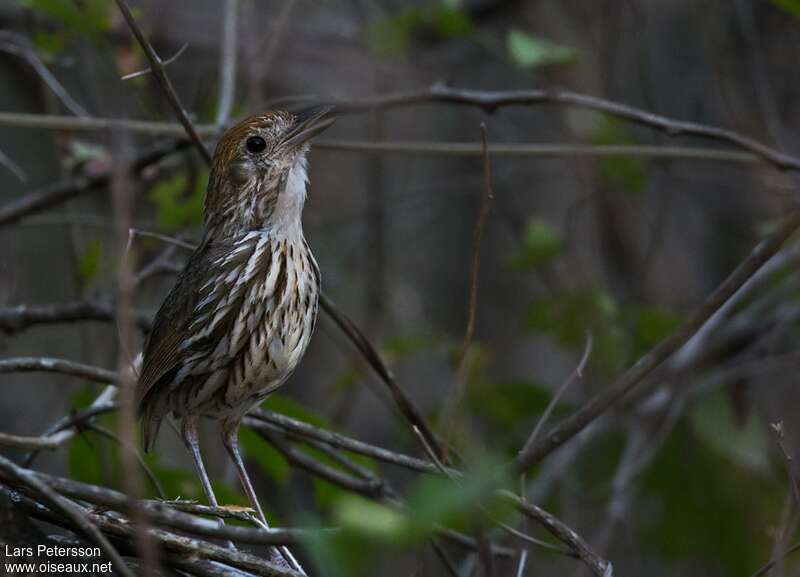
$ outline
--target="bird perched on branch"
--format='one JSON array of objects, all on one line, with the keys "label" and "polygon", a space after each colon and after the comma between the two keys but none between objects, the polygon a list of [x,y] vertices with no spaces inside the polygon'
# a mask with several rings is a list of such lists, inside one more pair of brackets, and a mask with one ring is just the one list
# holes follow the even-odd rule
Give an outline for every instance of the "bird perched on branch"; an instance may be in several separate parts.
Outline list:
[{"label": "bird perched on branch", "polygon": [[331,125],[330,107],[315,107],[296,114],[280,111],[250,117],[228,130],[216,145],[205,202],[204,236],[157,313],[152,331],[144,348],[142,368],[137,387],[137,401],[141,417],[145,450],[151,450],[163,418],[171,414],[180,424],[181,435],[190,453],[210,504],[217,504],[199,449],[197,427],[200,416],[220,421],[224,444],[235,465],[246,495],[262,522],[267,523],[238,449],[238,430],[242,417],[288,379],[305,352],[316,322],[320,284],[320,272],[303,234],[301,216],[306,197],[306,156],[310,139]]}]

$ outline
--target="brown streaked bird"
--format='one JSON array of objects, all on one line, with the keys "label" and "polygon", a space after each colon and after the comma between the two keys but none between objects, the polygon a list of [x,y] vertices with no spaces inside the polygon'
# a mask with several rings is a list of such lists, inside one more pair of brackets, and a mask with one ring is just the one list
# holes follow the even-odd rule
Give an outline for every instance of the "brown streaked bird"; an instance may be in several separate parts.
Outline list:
[{"label": "brown streaked bird", "polygon": [[[156,315],[154,327],[145,346],[137,393],[145,450],[151,450],[163,419],[170,414],[180,423],[181,436],[191,454],[209,503],[218,505],[200,454],[197,430],[198,418],[207,417],[220,421],[224,445],[233,460],[246,495],[262,522],[267,523],[245,468],[238,446],[238,430],[242,417],[288,379],[305,352],[316,323],[320,285],[320,271],[302,232],[301,216],[306,197],[306,156],[310,139],[334,123],[328,115],[332,107],[317,107],[296,114],[278,111],[248,118],[227,131],[216,146],[206,195],[203,238]],[[285,548],[282,552],[289,566],[300,568]]]}]

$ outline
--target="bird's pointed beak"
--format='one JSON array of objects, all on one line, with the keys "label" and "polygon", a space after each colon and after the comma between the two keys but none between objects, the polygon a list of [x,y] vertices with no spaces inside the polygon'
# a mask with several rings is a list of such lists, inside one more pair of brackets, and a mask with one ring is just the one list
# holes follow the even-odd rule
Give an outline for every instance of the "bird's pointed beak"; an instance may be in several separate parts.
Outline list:
[{"label": "bird's pointed beak", "polygon": [[284,146],[291,148],[300,146],[328,128],[335,122],[335,118],[330,115],[334,108],[332,105],[318,105],[301,110],[294,114],[294,121],[291,128],[284,141]]}]

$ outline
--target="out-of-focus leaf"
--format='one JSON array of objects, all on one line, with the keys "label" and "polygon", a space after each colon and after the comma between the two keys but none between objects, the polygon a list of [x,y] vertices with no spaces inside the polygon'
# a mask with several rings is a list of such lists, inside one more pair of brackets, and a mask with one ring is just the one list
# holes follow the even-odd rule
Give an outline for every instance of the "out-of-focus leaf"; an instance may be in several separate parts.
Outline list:
[{"label": "out-of-focus leaf", "polygon": [[[646,163],[641,159],[629,156],[611,156],[599,159],[600,177],[605,186],[625,192],[632,195],[642,192],[647,186],[648,176]],[[633,145],[637,143],[621,122],[600,117],[590,136],[591,144],[598,146],[607,145]]]},{"label": "out-of-focus leaf", "polygon": [[507,49],[514,63],[523,68],[532,69],[550,65],[571,63],[577,59],[578,52],[573,48],[563,46],[546,39],[538,37],[517,29],[512,29],[507,33],[506,40]]},{"label": "out-of-focus leaf", "polygon": [[494,383],[488,383],[474,387],[467,392],[467,402],[471,412],[492,422],[501,427],[506,431],[518,424],[529,424],[532,417],[543,412],[552,396],[546,387],[534,382],[519,380]]},{"label": "out-of-focus leaf", "polygon": [[384,505],[350,494],[346,494],[336,504],[334,516],[340,526],[348,530],[365,535],[372,539],[380,539],[390,541],[403,537],[406,530],[406,521],[401,513]]},{"label": "out-of-focus leaf", "polygon": [[18,4],[24,7],[41,12],[59,21],[67,28],[70,33],[82,36],[96,37],[101,33],[110,29],[111,25],[110,11],[113,0],[83,0],[79,3],[72,0],[17,0]]},{"label": "out-of-focus leaf", "polygon": [[515,268],[532,269],[550,261],[559,255],[563,248],[563,240],[559,231],[547,222],[534,217],[527,221],[523,235],[522,245],[518,253],[512,257],[511,263]]},{"label": "out-of-focus leaf", "polygon": [[656,551],[663,559],[677,562],[700,561],[719,568],[718,572],[733,577],[746,577],[770,557],[772,544],[770,533],[765,528],[773,525],[779,517],[786,489],[776,478],[742,466],[713,449],[693,435],[687,421],[682,421],[669,437],[644,477],[642,485],[648,505],[648,513],[640,518],[646,523],[642,530],[642,543],[648,549]]},{"label": "out-of-focus leaf", "polygon": [[290,467],[285,457],[271,445],[260,437],[255,432],[248,428],[242,428],[239,433],[239,441],[246,454],[255,460],[263,472],[273,479],[276,483],[284,484],[288,481],[290,472]]},{"label": "out-of-focus leaf", "polygon": [[416,6],[406,8],[386,18],[371,23],[367,30],[367,41],[371,51],[379,56],[392,57],[402,55],[408,48],[412,39],[418,35],[432,35],[444,39],[469,36],[474,30],[474,26],[467,15],[458,6],[454,6],[449,3],[436,4],[420,7]]},{"label": "out-of-focus leaf", "polygon": [[85,432],[74,437],[69,443],[68,454],[67,458],[68,462],[68,470],[70,477],[76,480],[87,483],[100,485],[104,485],[107,481],[104,477],[98,447],[94,444],[101,441],[96,437]]},{"label": "out-of-focus leaf", "polygon": [[433,348],[441,344],[443,339],[435,335],[427,333],[417,333],[396,337],[385,340],[380,348],[381,354],[385,361],[391,363],[405,358],[419,352],[424,352]]},{"label": "out-of-focus leaf", "polygon": [[199,178],[197,185],[185,199],[181,197],[186,193],[187,179],[184,174],[177,174],[172,177],[161,181],[154,185],[149,193],[149,198],[155,204],[157,211],[156,218],[159,228],[169,231],[186,226],[200,224],[202,220],[204,195],[205,191],[205,178]]},{"label": "out-of-focus leaf", "polygon": [[322,416],[290,398],[280,394],[271,394],[262,405],[265,408],[298,420],[301,420],[320,427],[331,428],[331,426]]},{"label": "out-of-focus leaf", "polygon": [[756,412],[752,412],[743,427],[739,425],[730,400],[721,391],[706,396],[694,405],[690,413],[690,420],[695,434],[710,449],[731,460],[740,466],[763,471],[767,469],[770,450],[770,441],[768,428]]},{"label": "out-of-focus leaf", "polygon": [[64,43],[64,35],[58,32],[47,33],[39,31],[33,32],[32,40],[38,54],[42,56],[46,59],[53,55],[57,54],[63,49]]},{"label": "out-of-focus leaf", "polygon": [[102,254],[102,243],[99,239],[95,239],[89,242],[83,254],[80,258],[78,265],[79,273],[82,279],[86,282],[94,280],[97,276],[100,269],[100,265]]},{"label": "out-of-focus leaf", "polygon": [[771,0],[771,4],[776,7],[788,13],[794,17],[800,19],[800,0]]},{"label": "out-of-focus leaf", "polygon": [[635,345],[633,356],[638,358],[655,346],[660,341],[671,333],[679,324],[681,319],[679,315],[672,311],[656,307],[645,306],[641,307],[634,311],[635,317],[635,328],[636,332]]}]

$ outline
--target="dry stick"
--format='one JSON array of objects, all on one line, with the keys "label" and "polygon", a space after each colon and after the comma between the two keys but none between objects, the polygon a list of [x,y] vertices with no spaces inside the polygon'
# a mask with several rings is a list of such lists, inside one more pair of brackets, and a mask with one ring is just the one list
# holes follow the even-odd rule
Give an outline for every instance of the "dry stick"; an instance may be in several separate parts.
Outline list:
[{"label": "dry stick", "polygon": [[[750,577],[762,577],[768,574],[773,568],[776,564],[776,560],[771,560],[766,564],[751,575]],[[784,559],[790,555],[800,550],[800,542],[787,549],[784,553]]]},{"label": "dry stick", "polygon": [[[563,144],[495,143],[489,145],[490,155],[525,158],[598,157],[615,157],[620,156],[667,160],[707,161],[754,165],[770,163],[763,157],[750,152],[712,148],[652,145],[585,145]],[[0,126],[89,132],[115,130],[122,130],[150,135],[185,136],[184,128],[179,123],[124,119],[96,118],[82,118],[54,115],[0,112]],[[377,141],[330,139],[314,140],[314,148],[318,150],[333,150],[345,152],[391,153],[454,156],[481,156],[483,152],[480,143],[468,142],[413,141]],[[219,134],[219,128],[214,125],[196,125],[195,129],[201,137],[212,137]]]},{"label": "dry stick", "polygon": [[[467,374],[467,356],[474,336],[477,306],[478,284],[480,265],[480,249],[486,223],[493,200],[491,164],[488,148],[488,142],[486,125],[482,122],[480,126],[484,182],[479,211],[473,231],[472,254],[472,261],[469,274],[467,320],[465,331],[458,362],[455,389],[448,399],[444,413],[444,420],[447,430],[442,458],[446,461],[455,425],[457,411],[466,386]],[[486,570],[490,571],[491,567],[487,565]]]},{"label": "dry stick", "polygon": [[134,577],[133,573],[123,560],[118,552],[98,529],[85,515],[84,511],[72,502],[61,496],[44,483],[31,471],[20,467],[4,457],[0,455],[0,470],[40,497],[54,509],[60,511],[88,538],[99,546],[113,564],[115,571],[126,577]]},{"label": "dry stick", "polygon": [[[62,495],[108,509],[112,509],[122,513],[129,513],[131,509],[137,507],[143,509],[152,522],[167,527],[207,537],[236,540],[244,543],[265,545],[272,544],[296,544],[313,531],[294,529],[269,529],[220,525],[207,519],[198,518],[180,510],[171,503],[151,500],[137,501],[123,493],[103,487],[34,471],[26,470],[37,479]],[[252,522],[251,517],[236,516],[234,512],[225,509],[196,505],[206,514],[212,511],[215,516],[224,516]]]},{"label": "dry stick", "polygon": [[[357,112],[379,108],[392,108],[431,103],[454,104],[477,107],[491,113],[503,107],[554,104],[592,110],[627,121],[646,126],[666,132],[669,136],[690,135],[728,143],[753,153],[780,169],[800,170],[800,159],[772,148],[762,143],[731,130],[699,123],[676,120],[617,102],[593,96],[560,89],[541,89],[498,91],[489,91],[455,88],[439,83],[424,90],[381,95],[362,99],[325,100],[337,107],[339,112]],[[309,95],[297,98],[286,98],[281,101],[314,100]]]},{"label": "dry stick", "polygon": [[152,73],[167,97],[179,121],[187,134],[207,163],[211,164],[211,156],[196,131],[174,88],[165,71],[164,64],[142,31],[132,14],[125,0],[116,0],[118,7],[130,29],[148,59]]},{"label": "dry stick", "polygon": [[417,427],[430,445],[435,449],[438,455],[444,454],[440,443],[418,408],[404,390],[399,386],[392,373],[384,363],[377,351],[360,330],[325,294],[320,294],[320,304],[322,308],[362,354],[370,366],[389,389],[401,413],[410,425]]},{"label": "dry stick", "polygon": [[[167,67],[178,59],[188,47],[190,45],[188,43],[184,43],[176,52],[173,56],[167,59],[162,62],[164,67]],[[129,80],[147,75],[152,73],[152,70],[149,66],[148,68],[125,75],[119,79],[124,81]]]},{"label": "dry stick", "polygon": [[105,384],[117,382],[118,377],[117,373],[104,369],[67,360],[47,357],[19,357],[15,358],[0,359],[0,373],[25,372],[52,372],[84,378],[96,382]]},{"label": "dry stick", "polygon": [[757,245],[748,256],[712,293],[702,304],[689,315],[677,329],[642,357],[612,385],[592,398],[577,411],[565,419],[525,451],[520,452],[512,463],[513,468],[520,473],[533,466],[577,434],[632,390],[649,374],[691,338],[720,307],[780,249],[783,244],[800,226],[800,210],[791,213],[780,227]]},{"label": "dry stick", "polygon": [[593,346],[593,337],[591,332],[587,332],[585,347],[579,363],[557,390],[546,407],[537,423],[520,452],[524,453],[532,446],[561,398],[568,388],[577,380],[583,378],[583,372],[588,362]]},{"label": "dry stick", "polygon": [[791,488],[792,494],[797,510],[800,511],[800,487],[798,487],[798,482],[796,468],[793,458],[785,445],[785,435],[782,421],[771,425],[771,426],[776,435],[778,446],[784,459]]},{"label": "dry stick", "polygon": [[[16,333],[37,325],[94,321],[113,322],[116,317],[115,308],[109,299],[99,299],[42,305],[21,305],[5,308],[0,308],[0,330],[8,334]],[[132,311],[132,320],[138,328],[144,331],[149,331],[153,325],[151,315],[143,312]]]},{"label": "dry stick", "polygon": [[29,180],[28,174],[11,158],[0,149],[0,166],[2,166],[9,170],[20,182],[25,183]]},{"label": "dry stick", "polygon": [[[111,180],[111,171],[107,170],[99,173],[80,177],[72,178],[52,184],[24,196],[20,199],[8,203],[0,207],[0,226],[12,224],[30,214],[50,208],[83,194],[108,186]],[[184,140],[156,147],[136,157],[131,163],[132,170],[136,175],[146,168],[156,163],[166,156],[188,146],[188,142]]]}]

